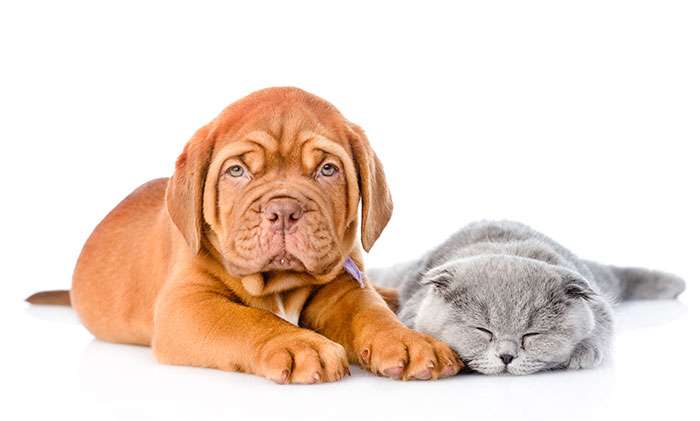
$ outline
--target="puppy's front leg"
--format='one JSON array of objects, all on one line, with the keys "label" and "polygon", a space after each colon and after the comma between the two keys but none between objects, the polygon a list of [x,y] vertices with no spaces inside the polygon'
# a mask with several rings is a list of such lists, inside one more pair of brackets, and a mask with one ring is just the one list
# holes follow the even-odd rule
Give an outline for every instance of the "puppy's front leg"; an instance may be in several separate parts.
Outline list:
[{"label": "puppy's front leg", "polygon": [[348,364],[345,351],[342,346],[312,331],[294,326],[266,311],[245,306],[231,300],[229,291],[204,275],[196,282],[172,282],[162,290],[156,303],[152,347],[158,361],[167,364],[207,367],[230,371],[240,371],[260,375],[279,383],[312,383],[338,380],[348,373]]},{"label": "puppy's front leg", "polygon": [[462,367],[461,361],[447,345],[429,336],[409,329],[400,322],[373,287],[360,288],[357,282],[344,273],[337,279],[323,287],[313,296],[302,314],[302,325],[315,330],[341,344],[345,347],[352,362],[358,362],[365,368],[375,373],[397,379],[409,380],[416,379],[425,380],[455,375]]}]

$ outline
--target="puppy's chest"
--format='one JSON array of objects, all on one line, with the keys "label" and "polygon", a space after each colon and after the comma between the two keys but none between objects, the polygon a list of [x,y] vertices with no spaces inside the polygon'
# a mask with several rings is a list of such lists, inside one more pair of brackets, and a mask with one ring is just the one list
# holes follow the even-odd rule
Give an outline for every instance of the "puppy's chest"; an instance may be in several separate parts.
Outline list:
[{"label": "puppy's chest", "polygon": [[242,290],[236,288],[241,294],[243,301],[250,306],[268,311],[293,324],[298,325],[302,310],[314,287],[315,279],[308,274],[290,273],[284,272],[266,276],[259,274],[250,275],[240,279],[240,286]]},{"label": "puppy's chest", "polygon": [[263,309],[272,313],[292,324],[299,326],[299,319],[304,306],[313,289],[313,286],[305,286],[282,292],[274,293],[260,297],[253,297],[249,300],[248,305],[255,308]]}]

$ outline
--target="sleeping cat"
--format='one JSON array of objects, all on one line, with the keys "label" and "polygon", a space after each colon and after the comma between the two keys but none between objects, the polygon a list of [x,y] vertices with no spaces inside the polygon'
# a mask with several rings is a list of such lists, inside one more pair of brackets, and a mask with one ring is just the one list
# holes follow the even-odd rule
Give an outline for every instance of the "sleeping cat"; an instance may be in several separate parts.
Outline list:
[{"label": "sleeping cat", "polygon": [[598,366],[609,354],[613,329],[612,306],[616,301],[638,299],[668,299],[677,297],[685,288],[684,281],[674,275],[637,268],[617,268],[579,259],[567,249],[540,233],[520,223],[483,221],[468,225],[421,259],[382,270],[370,271],[369,276],[378,286],[399,289],[399,317],[407,326],[445,341],[460,355],[469,369],[486,374],[506,373],[523,374],[558,368],[588,368]]}]

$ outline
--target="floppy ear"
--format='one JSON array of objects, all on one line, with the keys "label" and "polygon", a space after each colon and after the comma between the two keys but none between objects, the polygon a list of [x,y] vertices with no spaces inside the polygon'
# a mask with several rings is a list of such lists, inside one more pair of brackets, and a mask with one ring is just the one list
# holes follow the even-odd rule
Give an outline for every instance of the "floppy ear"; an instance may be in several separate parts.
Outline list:
[{"label": "floppy ear", "polygon": [[421,275],[418,282],[422,285],[430,285],[434,287],[437,291],[441,292],[445,292],[449,287],[455,275],[450,271],[446,269],[444,269],[437,272],[432,271]]},{"label": "floppy ear", "polygon": [[168,182],[166,193],[167,208],[171,219],[195,254],[199,252],[201,244],[203,221],[203,205],[202,200],[206,175],[211,155],[212,145],[208,138],[209,132],[209,126],[204,126],[197,131],[187,144],[176,162],[175,172]]},{"label": "floppy ear", "polygon": [[591,300],[596,294],[590,286],[586,280],[571,276],[564,277],[564,291],[567,297],[574,298],[580,298],[587,301]]},{"label": "floppy ear", "polygon": [[364,250],[369,251],[389,221],[393,210],[393,204],[386,180],[382,165],[372,149],[363,131],[359,126],[349,123],[351,134],[351,147],[359,178],[359,186],[362,203],[361,239]]}]

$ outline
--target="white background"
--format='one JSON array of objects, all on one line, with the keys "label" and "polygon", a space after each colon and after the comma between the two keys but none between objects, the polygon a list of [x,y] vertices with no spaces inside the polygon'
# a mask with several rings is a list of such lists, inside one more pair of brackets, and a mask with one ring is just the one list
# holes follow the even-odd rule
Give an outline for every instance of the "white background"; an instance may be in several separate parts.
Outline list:
[{"label": "white background", "polygon": [[[223,2],[184,7],[175,3],[68,1],[13,1],[0,3],[0,115],[2,291],[0,305],[2,333],[1,419],[128,419],[216,417],[223,419],[496,419],[697,419],[698,337],[698,280],[700,92],[700,11],[697,1],[468,2],[346,2]],[[77,322],[69,310],[30,308],[21,300],[36,290],[69,287],[74,261],[91,229],[119,200],[147,179],[170,175],[174,161],[191,134],[229,103],[255,89],[279,85],[296,85],[326,98],[366,130],[387,171],[396,206],[394,218],[369,257],[370,264],[381,265],[415,257],[469,221],[490,217],[521,220],[552,236],[582,256],[610,263],[643,265],[679,273],[690,286],[679,302],[641,303],[620,308],[614,361],[599,370],[518,377],[465,376],[432,383],[396,383],[354,370],[352,378],[328,385],[281,387],[248,375],[157,365],[147,349],[96,342]]]}]

